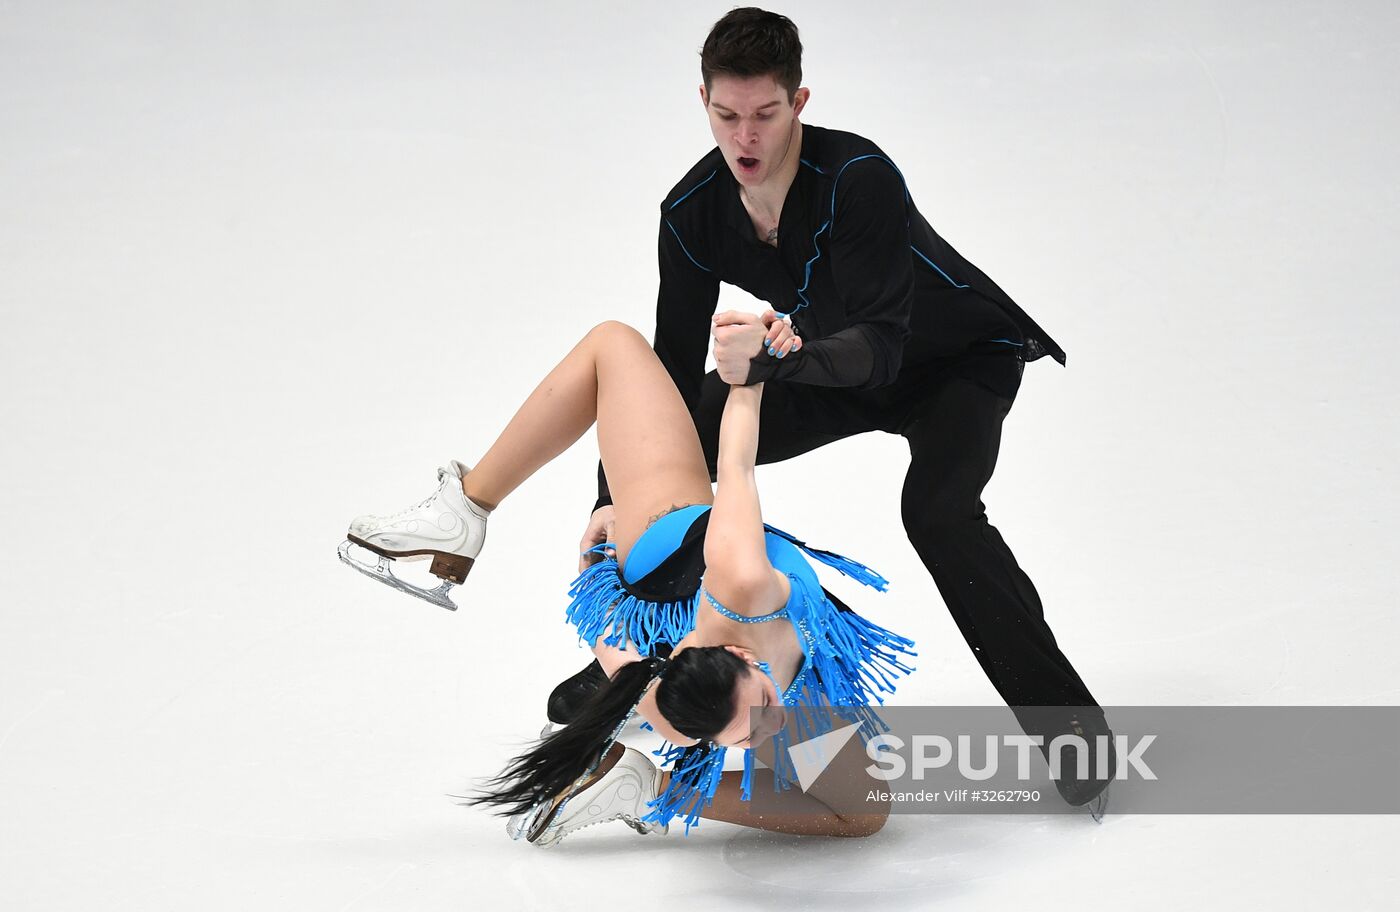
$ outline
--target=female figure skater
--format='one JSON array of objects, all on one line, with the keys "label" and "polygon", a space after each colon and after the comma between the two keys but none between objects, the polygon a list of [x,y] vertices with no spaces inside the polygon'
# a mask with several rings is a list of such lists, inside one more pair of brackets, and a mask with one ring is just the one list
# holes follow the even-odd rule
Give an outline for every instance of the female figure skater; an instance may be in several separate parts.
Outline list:
[{"label": "female figure skater", "polygon": [[[387,583],[436,601],[465,577],[480,550],[489,513],[529,476],[572,444],[596,421],[600,451],[616,506],[615,542],[594,549],[608,555],[575,579],[568,616],[611,677],[574,721],[513,761],[475,803],[495,804],[513,816],[510,833],[545,846],[584,826],[620,818],[641,833],[664,830],[672,817],[683,814],[687,830],[702,817],[795,834],[868,835],[883,826],[889,805],[863,802],[868,785],[849,776],[867,762],[859,743],[848,743],[822,777],[805,790],[788,790],[793,770],[786,748],[790,731],[807,741],[843,720],[859,725],[863,742],[883,728],[868,706],[893,688],[892,677],[913,670],[899,661],[913,643],[836,606],[803,554],[881,590],[886,580],[851,560],[819,550],[762,523],[754,474],[762,385],[732,387],[721,425],[714,493],[697,434],[677,390],[644,337],[626,325],[609,321],[594,328],[537,387],[473,470],[456,461],[439,471],[440,487],[428,500],[391,516],[363,516],[353,521],[341,559]],[[672,744],[660,770],[638,752],[615,744],[616,736],[637,711]],[[444,585],[431,594],[393,577],[386,560],[429,556]],[[778,791],[767,814],[752,813],[746,803],[755,778]],[[784,321],[768,325],[768,343],[783,354],[801,345]],[[745,747],[745,770],[723,773],[724,748]],[[346,555],[352,542],[381,556],[373,570]],[[716,315],[715,326],[759,322],[749,314]],[[769,768],[755,776],[754,750]],[[670,645],[670,658],[652,655]]]}]

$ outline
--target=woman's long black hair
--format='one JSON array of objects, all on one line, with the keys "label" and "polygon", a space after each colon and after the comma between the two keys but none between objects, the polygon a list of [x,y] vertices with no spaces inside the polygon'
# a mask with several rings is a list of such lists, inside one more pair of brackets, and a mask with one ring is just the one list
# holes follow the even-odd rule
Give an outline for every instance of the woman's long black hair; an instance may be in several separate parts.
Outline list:
[{"label": "woman's long black hair", "polygon": [[606,684],[597,690],[572,723],[545,736],[529,751],[513,759],[499,775],[489,781],[487,791],[468,797],[468,803],[500,806],[501,816],[522,813],[566,790],[598,760],[611,735],[642,696],[650,680],[664,667],[664,673],[656,691],[659,712],[680,732],[703,743],[722,731],[734,717],[734,683],[747,669],[747,662],[719,645],[681,649],[670,659],[649,658],[622,666]]}]

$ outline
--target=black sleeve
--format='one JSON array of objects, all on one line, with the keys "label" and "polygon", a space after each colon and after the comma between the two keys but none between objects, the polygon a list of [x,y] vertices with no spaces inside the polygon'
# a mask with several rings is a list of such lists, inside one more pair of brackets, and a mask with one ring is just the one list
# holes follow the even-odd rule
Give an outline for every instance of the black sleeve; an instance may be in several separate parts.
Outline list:
[{"label": "black sleeve", "polygon": [[[663,211],[659,227],[658,246],[659,287],[657,303],[654,348],[659,359],[681,394],[687,409],[693,416],[700,396],[709,344],[711,319],[719,298],[719,279],[703,258],[697,262],[694,256],[700,239],[689,236],[682,242],[682,234]],[[601,460],[598,469],[599,495],[593,510],[612,502]]]},{"label": "black sleeve", "polygon": [[779,360],[761,352],[751,363],[748,384],[775,379],[821,386],[873,388],[891,384],[900,370],[904,345],[910,335],[909,320],[914,284],[914,271],[908,226],[908,211],[903,181],[893,167],[881,159],[872,158],[854,163],[840,178],[827,253],[834,282],[845,306],[849,326],[822,339],[803,339],[802,349]]}]

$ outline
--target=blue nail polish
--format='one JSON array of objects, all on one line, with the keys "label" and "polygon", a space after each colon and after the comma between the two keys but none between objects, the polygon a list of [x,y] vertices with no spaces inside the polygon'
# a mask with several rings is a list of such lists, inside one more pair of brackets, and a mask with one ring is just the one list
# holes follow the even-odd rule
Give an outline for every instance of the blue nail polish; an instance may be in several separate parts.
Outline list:
[{"label": "blue nail polish", "polygon": [[780,353],[777,357],[780,359],[784,357],[785,355],[785,353]]}]

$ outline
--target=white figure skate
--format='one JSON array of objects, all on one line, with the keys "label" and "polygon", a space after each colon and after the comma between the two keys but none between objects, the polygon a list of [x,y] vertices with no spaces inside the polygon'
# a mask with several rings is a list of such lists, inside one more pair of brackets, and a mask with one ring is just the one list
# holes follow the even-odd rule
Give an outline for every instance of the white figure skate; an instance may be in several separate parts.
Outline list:
[{"label": "white figure skate", "polygon": [[557,805],[548,800],[528,811],[511,818],[507,825],[507,834],[517,840],[523,838],[536,846],[547,847],[555,845],[572,832],[592,825],[620,819],[640,834],[667,833],[668,825],[645,822],[640,819],[650,812],[649,802],[657,797],[664,774],[639,751],[628,747],[612,768],[586,788],[566,798]]},{"label": "white figure skate", "polygon": [[[338,548],[339,557],[345,563],[380,582],[449,610],[456,610],[457,606],[448,595],[454,585],[464,581],[483,545],[489,512],[466,498],[461,481],[471,469],[453,459],[447,467],[438,469],[439,489],[424,501],[389,516],[366,515],[356,518],[350,525],[346,540]],[[429,557],[433,560],[429,571],[443,581],[436,589],[425,589],[395,576],[391,568],[391,560],[421,560]],[[372,566],[351,555],[352,543],[377,555],[377,562]]]}]

